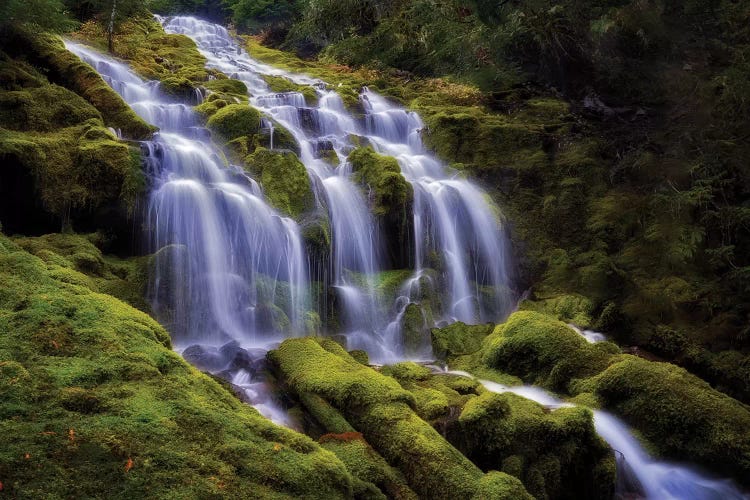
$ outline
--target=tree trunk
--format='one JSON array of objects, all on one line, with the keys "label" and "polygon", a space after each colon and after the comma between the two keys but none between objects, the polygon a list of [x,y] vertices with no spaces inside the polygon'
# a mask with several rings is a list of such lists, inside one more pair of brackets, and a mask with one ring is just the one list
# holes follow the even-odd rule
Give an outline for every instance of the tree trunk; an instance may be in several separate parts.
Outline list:
[{"label": "tree trunk", "polygon": [[108,26],[108,49],[110,53],[114,53],[114,45],[113,41],[114,29],[114,25],[116,13],[117,0],[113,0],[112,9]]}]

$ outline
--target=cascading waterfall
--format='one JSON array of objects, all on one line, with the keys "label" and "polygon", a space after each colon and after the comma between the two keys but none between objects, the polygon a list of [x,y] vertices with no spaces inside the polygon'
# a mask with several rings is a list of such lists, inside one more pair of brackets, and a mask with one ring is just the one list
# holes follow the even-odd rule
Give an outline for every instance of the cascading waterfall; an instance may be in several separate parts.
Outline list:
[{"label": "cascading waterfall", "polygon": [[210,345],[219,345],[233,340],[247,346],[261,346],[302,332],[302,316],[307,306],[307,281],[304,251],[297,225],[293,220],[281,217],[265,201],[258,185],[238,169],[227,168],[222,160],[222,154],[211,145],[208,132],[199,126],[199,121],[189,106],[174,101],[161,94],[157,82],[144,82],[124,65],[76,43],[66,42],[67,48],[95,68],[102,76],[144,120],[161,128],[153,141],[144,143],[152,186],[148,206],[148,232],[155,255],[151,278],[151,297],[157,317],[171,329],[178,348],[193,342]]},{"label": "cascading waterfall", "polygon": [[[423,126],[418,114],[398,108],[366,88],[360,97],[366,114],[359,120],[347,112],[340,96],[319,80],[277,69],[254,60],[238,45],[225,28],[196,18],[181,17],[159,18],[167,32],[184,34],[196,41],[209,66],[246,83],[254,106],[290,131],[300,146],[300,158],[310,175],[319,203],[328,210],[332,235],[332,282],[344,319],[349,349],[366,349],[374,361],[387,362],[406,357],[426,359],[431,356],[428,341],[418,353],[404,353],[401,325],[406,306],[417,300],[424,287],[447,290],[441,300],[446,304],[437,320],[473,323],[502,320],[509,311],[507,256],[505,239],[497,212],[480,189],[457,175],[423,150],[420,134]],[[383,269],[382,244],[377,225],[360,190],[351,180],[351,170],[345,158],[353,148],[352,135],[365,138],[382,154],[396,157],[405,178],[414,188],[414,275],[402,286],[394,305],[379,303],[375,288],[376,273]],[[272,93],[261,75],[280,76],[298,84],[314,86],[317,90],[318,104],[310,107],[299,92]],[[444,261],[438,265],[445,269],[443,282],[438,283],[427,263],[436,256]],[[338,157],[339,167],[333,167],[317,153],[322,143]]]}]

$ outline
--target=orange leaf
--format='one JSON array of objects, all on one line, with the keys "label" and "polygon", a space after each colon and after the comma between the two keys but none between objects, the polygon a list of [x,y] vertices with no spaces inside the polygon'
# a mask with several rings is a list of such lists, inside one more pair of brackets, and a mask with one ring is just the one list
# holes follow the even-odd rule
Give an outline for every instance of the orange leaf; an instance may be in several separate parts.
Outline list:
[{"label": "orange leaf", "polygon": [[30,455],[29,453],[25,453],[24,457],[26,460],[30,459]]},{"label": "orange leaf", "polygon": [[68,434],[69,439],[71,442],[75,440],[75,432],[73,428],[69,429]]},{"label": "orange leaf", "polygon": [[59,349],[59,344],[54,340],[51,341],[51,342],[55,349]]},{"label": "orange leaf", "polygon": [[275,443],[273,448],[275,452],[276,451],[282,450],[280,449],[282,448],[281,444],[277,443]]},{"label": "orange leaf", "polygon": [[132,458],[128,458],[127,462],[125,466],[125,472],[129,472],[132,468],[134,464]]}]

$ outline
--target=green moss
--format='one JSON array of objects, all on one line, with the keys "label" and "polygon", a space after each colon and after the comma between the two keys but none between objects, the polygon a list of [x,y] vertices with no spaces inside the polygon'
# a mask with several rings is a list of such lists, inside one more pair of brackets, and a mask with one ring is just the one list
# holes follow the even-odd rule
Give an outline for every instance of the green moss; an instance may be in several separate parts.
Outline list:
[{"label": "green moss", "polygon": [[352,475],[375,486],[389,498],[400,499],[418,499],[417,495],[410,489],[402,474],[391,466],[365,441],[360,433],[336,433],[324,435],[319,439],[324,448],[332,452],[345,463]]},{"label": "green moss", "polygon": [[276,93],[297,92],[301,93],[305,98],[306,104],[311,107],[316,106],[318,102],[318,94],[313,86],[297,84],[285,78],[271,75],[263,75],[263,78],[269,86],[271,91]]},{"label": "green moss", "polygon": [[372,201],[372,207],[375,214],[381,216],[388,214],[397,213],[406,209],[413,196],[412,186],[402,176],[399,165],[395,158],[384,156],[377,153],[370,147],[356,149],[347,157],[352,166],[353,179],[365,188],[365,193]]},{"label": "green moss", "polygon": [[523,310],[537,311],[557,317],[559,320],[572,323],[582,328],[586,328],[592,326],[593,321],[591,316],[593,312],[593,304],[588,298],[578,295],[568,294],[570,295],[560,295],[549,298],[538,298],[532,301],[528,300],[523,302],[520,307]]},{"label": "green moss", "polygon": [[366,351],[362,350],[352,350],[354,351],[349,351],[349,355],[354,359],[360,363],[364,365],[369,365],[369,357]]},{"label": "green moss", "polygon": [[[487,392],[468,401],[459,416],[457,428],[448,431],[449,439],[484,469],[502,469],[516,475],[536,498],[576,497],[581,498],[611,498],[614,490],[614,459],[608,446],[596,435],[590,410],[582,408],[561,408],[550,413],[538,404],[510,393],[500,394]],[[511,459],[515,465],[511,466],[507,459]]]},{"label": "green moss", "polygon": [[[162,327],[145,314],[112,297],[94,291],[79,283],[61,282],[49,273],[61,261],[48,253],[48,263],[28,253],[4,236],[0,237],[0,349],[0,432],[13,438],[0,449],[0,474],[5,494],[45,498],[108,495],[116,497],[207,497],[214,496],[351,498],[353,479],[342,462],[306,437],[274,425],[208,377],[188,365],[169,348],[169,337]],[[78,266],[108,269],[83,243],[68,258]],[[47,241],[24,240],[31,247],[48,247]],[[65,239],[53,243],[57,248],[73,243]]]},{"label": "green moss", "polygon": [[627,355],[621,355],[613,360],[609,367],[594,377],[576,384],[576,392],[592,392],[604,406],[622,416],[648,439],[655,443],[662,452],[677,459],[689,459],[729,474],[746,483],[750,470],[750,408],[713,389],[706,383],[683,369],[667,363],[658,363]]},{"label": "green moss", "polygon": [[267,197],[275,207],[291,217],[298,218],[303,214],[313,210],[315,200],[308,175],[304,166],[292,152],[274,152],[260,147],[251,155],[245,158],[245,167],[261,184]]},{"label": "green moss", "polygon": [[239,137],[248,136],[257,134],[260,128],[260,113],[255,109],[243,104],[231,104],[221,108],[208,119],[207,126],[221,136],[224,141],[230,141]]},{"label": "green moss", "polygon": [[[82,97],[99,111],[107,126],[122,130],[123,134],[134,139],[143,139],[151,136],[155,128],[147,124],[135,114],[116,92],[109,87],[94,69],[66,50],[61,40],[54,35],[33,33],[17,30],[11,34],[5,46],[15,55],[27,58],[32,63],[48,69],[47,76],[51,82],[68,89]],[[65,107],[65,102],[57,105]],[[70,105],[77,102],[71,99]]]},{"label": "green moss", "polygon": [[451,357],[471,354],[479,351],[482,345],[483,340],[493,331],[494,325],[489,324],[485,325],[467,325],[460,322],[456,322],[443,328],[435,328],[431,330],[432,346],[434,354],[441,358]]},{"label": "green moss", "polygon": [[400,381],[414,381],[427,379],[431,373],[430,369],[422,365],[412,362],[403,362],[392,365],[389,365],[382,368],[381,373],[395,378]]},{"label": "green moss", "polygon": [[470,497],[477,489],[482,473],[454,448],[447,443],[433,428],[417,416],[411,408],[415,403],[415,397],[404,389],[393,379],[362,365],[352,358],[337,344],[327,339],[319,340],[307,338],[285,340],[278,349],[269,353],[269,357],[286,383],[297,393],[316,393],[340,411],[353,427],[363,434],[368,443],[392,465],[401,471],[416,494],[440,498]]},{"label": "green moss", "polygon": [[483,351],[483,361],[487,365],[520,377],[526,382],[544,386],[557,390],[567,391],[572,380],[576,378],[583,378],[597,373],[607,366],[610,355],[605,349],[589,343],[564,323],[542,314],[529,311],[521,311],[512,315],[485,340]]},{"label": "green moss", "polygon": [[487,499],[500,500],[529,500],[533,498],[525,489],[521,481],[509,475],[502,472],[491,471],[484,476],[481,480],[478,489],[471,500],[483,500]]},{"label": "green moss", "polygon": [[140,156],[138,151],[121,142],[94,120],[90,120],[82,124],[46,133],[9,131],[0,128],[0,155],[15,162],[30,173],[44,207],[51,213],[66,219],[70,208],[96,209],[105,205],[121,203],[131,209],[145,186],[143,175],[140,168]]}]

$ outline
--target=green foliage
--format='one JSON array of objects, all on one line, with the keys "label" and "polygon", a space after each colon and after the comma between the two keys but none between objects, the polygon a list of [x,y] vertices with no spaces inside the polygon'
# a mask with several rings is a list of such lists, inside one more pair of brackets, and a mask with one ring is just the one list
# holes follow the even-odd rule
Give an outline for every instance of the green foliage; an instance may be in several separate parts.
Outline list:
[{"label": "green foliage", "polygon": [[5,0],[0,5],[0,32],[9,25],[30,25],[38,29],[62,31],[73,27],[73,23],[65,14],[65,7],[62,0]]},{"label": "green foliage", "polygon": [[[308,497],[347,498],[352,496],[352,477],[339,459],[306,437],[270,423],[212,379],[196,371],[171,350],[167,331],[145,314],[108,295],[93,291],[87,285],[87,276],[72,269],[60,275],[65,260],[82,269],[97,269],[97,255],[82,238],[22,240],[49,260],[44,261],[24,251],[4,236],[0,236],[0,332],[0,431],[11,438],[0,450],[0,470],[4,491],[12,496],[57,497],[106,495],[119,498],[148,496],[173,497],[241,496],[246,497]],[[42,247],[71,249],[70,257],[55,257]]]},{"label": "green foliage", "polygon": [[384,215],[404,208],[411,200],[413,193],[411,186],[402,175],[398,163],[394,158],[381,155],[377,153],[370,147],[356,149],[347,157],[352,166],[354,180],[362,185],[372,193],[372,200],[373,210],[376,215]]},{"label": "green foliage", "polygon": [[243,136],[253,135],[257,133],[260,127],[260,114],[256,109],[252,108],[245,104],[231,104],[220,109],[208,119],[207,126],[220,135],[227,142]]},{"label": "green foliage", "polygon": [[244,164],[246,169],[259,181],[263,188],[266,196],[275,207],[291,217],[298,218],[305,213],[313,210],[315,200],[308,175],[304,166],[293,152],[273,152],[261,147],[256,150],[253,154],[246,157]]},{"label": "green foliage", "polygon": [[300,2],[296,0],[223,0],[223,2],[232,12],[232,19],[237,27],[242,30],[254,31],[261,27],[271,24],[276,24],[289,23],[298,11]]}]

